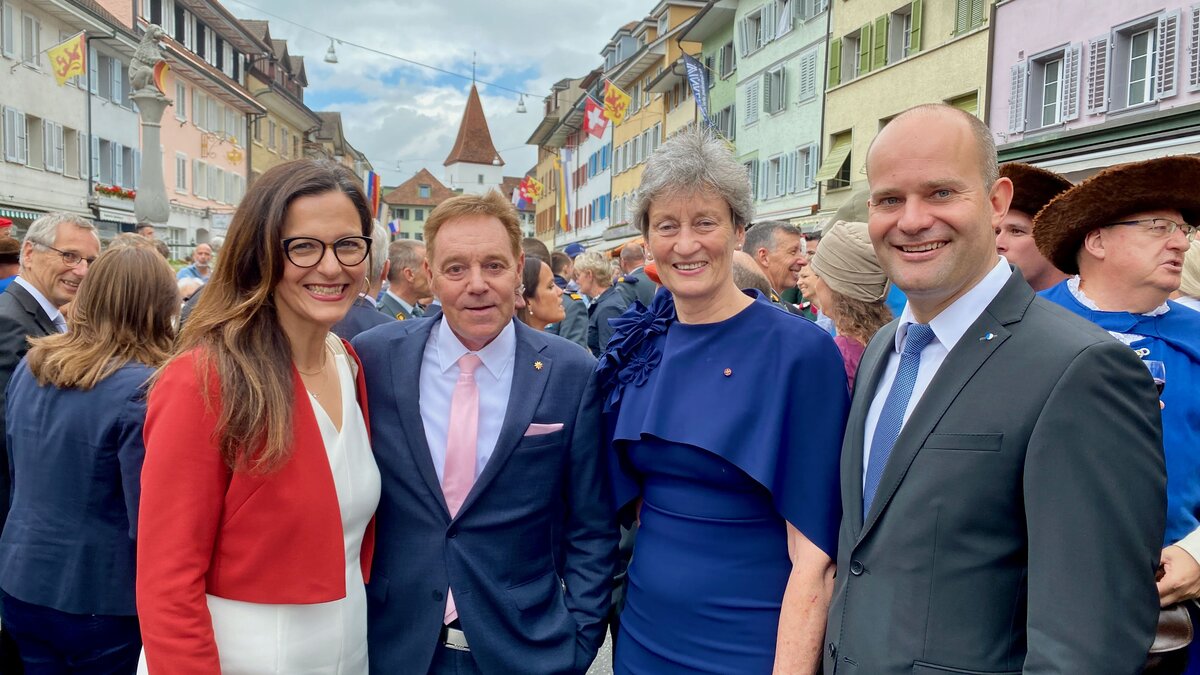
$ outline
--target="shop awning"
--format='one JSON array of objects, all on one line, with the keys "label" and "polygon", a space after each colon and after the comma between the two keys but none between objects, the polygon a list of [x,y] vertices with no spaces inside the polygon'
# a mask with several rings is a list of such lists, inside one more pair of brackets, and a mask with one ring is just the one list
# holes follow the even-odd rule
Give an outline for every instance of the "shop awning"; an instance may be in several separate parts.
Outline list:
[{"label": "shop awning", "polygon": [[820,181],[828,180],[834,178],[839,172],[842,166],[846,161],[851,151],[852,143],[852,136],[846,135],[838,140],[829,151],[824,161],[819,168],[815,176],[815,180]]},{"label": "shop awning", "polygon": [[0,207],[0,217],[18,220],[35,220],[44,213],[18,209]]}]

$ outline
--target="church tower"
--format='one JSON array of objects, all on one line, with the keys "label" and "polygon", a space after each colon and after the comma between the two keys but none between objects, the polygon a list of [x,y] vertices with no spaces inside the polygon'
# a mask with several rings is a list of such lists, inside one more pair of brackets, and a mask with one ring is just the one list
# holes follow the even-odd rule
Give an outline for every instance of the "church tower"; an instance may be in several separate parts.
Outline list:
[{"label": "church tower", "polygon": [[454,146],[445,161],[445,184],[448,188],[472,194],[483,194],[492,189],[499,189],[502,183],[504,162],[495,149],[476,86],[472,84]]}]

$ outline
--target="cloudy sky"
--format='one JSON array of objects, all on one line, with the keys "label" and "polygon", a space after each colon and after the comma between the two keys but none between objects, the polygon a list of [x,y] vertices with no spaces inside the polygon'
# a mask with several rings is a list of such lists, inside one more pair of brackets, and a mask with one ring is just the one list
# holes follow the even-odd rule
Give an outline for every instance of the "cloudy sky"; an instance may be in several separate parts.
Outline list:
[{"label": "cloudy sky", "polygon": [[[342,111],[348,141],[367,155],[387,186],[398,185],[424,166],[441,180],[444,161],[453,144],[469,88],[473,53],[478,80],[533,94],[526,97],[527,114],[516,114],[518,94],[480,84],[479,90],[494,142],[505,162],[505,175],[522,175],[536,163],[536,149],[524,144],[541,119],[542,102],[552,83],[567,77],[580,77],[601,64],[599,52],[621,25],[644,17],[655,6],[655,0],[607,0],[603,2],[507,0],[221,0],[235,16],[270,20],[271,37],[288,40],[289,54],[305,56],[309,85],[304,96],[311,109]],[[466,80],[343,44],[336,46],[338,64],[322,62],[330,41],[323,34],[468,76]]]}]

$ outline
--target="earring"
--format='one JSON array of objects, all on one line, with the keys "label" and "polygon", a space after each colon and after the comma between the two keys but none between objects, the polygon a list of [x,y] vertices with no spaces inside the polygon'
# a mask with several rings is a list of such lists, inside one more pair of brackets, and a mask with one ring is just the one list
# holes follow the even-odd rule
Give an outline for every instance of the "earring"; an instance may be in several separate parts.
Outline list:
[{"label": "earring", "polygon": [[370,285],[366,277],[364,277],[362,285],[364,289],[360,293],[360,295],[367,295],[370,289]]}]

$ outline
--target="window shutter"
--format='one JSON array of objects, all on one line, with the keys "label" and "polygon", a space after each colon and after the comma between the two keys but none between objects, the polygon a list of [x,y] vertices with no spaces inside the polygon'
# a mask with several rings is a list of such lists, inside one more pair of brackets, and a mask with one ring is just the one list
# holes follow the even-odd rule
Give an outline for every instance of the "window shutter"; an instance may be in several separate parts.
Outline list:
[{"label": "window shutter", "polygon": [[78,157],[77,172],[79,178],[86,178],[88,174],[88,148],[90,147],[88,143],[88,136],[83,133],[78,133],[77,138],[77,153]]},{"label": "window shutter", "polygon": [[15,19],[13,6],[3,3],[0,9],[0,48],[5,56],[11,57],[15,55],[15,40],[16,30],[14,24]]},{"label": "window shutter", "polygon": [[859,74],[865,74],[871,70],[871,57],[872,23],[867,23],[862,26],[859,31],[859,36],[857,62]]},{"label": "window shutter", "polygon": [[798,154],[798,150],[794,150],[787,155],[787,176],[786,191],[789,193],[795,193],[797,190],[797,174]]},{"label": "window shutter", "polygon": [[816,92],[815,74],[816,64],[816,52],[811,50],[801,56],[799,63],[798,94],[798,100],[803,101],[815,96]]},{"label": "window shutter", "polygon": [[101,172],[100,142],[100,138],[93,134],[91,138],[91,173],[93,178],[93,182],[99,181]]},{"label": "window shutter", "polygon": [[760,26],[758,47],[762,47],[774,39],[776,28],[776,16],[774,10],[774,3],[771,3],[760,12]]},{"label": "window shutter", "polygon": [[910,38],[910,53],[918,53],[921,49],[921,31],[922,9],[922,0],[913,0],[910,6],[911,19]]},{"label": "window shutter", "polygon": [[125,187],[124,178],[124,164],[123,147],[119,144],[111,143],[112,169],[112,184],[118,186]]},{"label": "window shutter", "polygon": [[776,109],[780,111],[785,110],[787,103],[787,84],[786,67],[784,66],[780,66],[779,75],[779,90],[777,94],[777,104]]},{"label": "window shutter", "polygon": [[48,171],[53,171],[55,166],[54,159],[54,142],[53,137],[54,123],[49,121],[43,121],[42,125],[43,165],[44,169]]},{"label": "window shutter", "polygon": [[1177,65],[1179,49],[1179,27],[1181,15],[1180,10],[1174,10],[1166,13],[1159,17],[1156,44],[1157,48],[1155,93],[1157,99],[1163,99],[1175,96],[1178,92],[1177,81]]},{"label": "window shutter", "polygon": [[1063,64],[1062,109],[1062,117],[1064,121],[1072,121],[1079,118],[1080,61],[1082,57],[1082,44],[1076,43],[1067,47],[1064,54]]},{"label": "window shutter", "polygon": [[741,56],[745,56],[748,52],[748,43],[746,35],[746,27],[747,23],[744,19],[737,22],[736,31],[738,38],[738,49]]},{"label": "window shutter", "polygon": [[820,149],[818,145],[814,144],[809,147],[807,158],[807,164],[805,184],[805,189],[812,189],[815,185],[815,175],[818,167],[818,163],[820,155]]},{"label": "window shutter", "polygon": [[873,45],[872,68],[875,69],[881,68],[887,64],[888,26],[889,20],[888,15],[884,15],[877,18],[874,23],[873,36]]},{"label": "window shutter", "polygon": [[979,27],[984,23],[984,12],[986,0],[971,0],[971,14],[970,18],[971,22],[970,27],[972,29]]},{"label": "window shutter", "polygon": [[1188,91],[1194,91],[1200,89],[1200,6],[1193,6],[1191,10],[1190,21],[1189,60],[1189,82]]},{"label": "window shutter", "polygon": [[135,149],[132,154],[133,158],[133,163],[132,186],[135,189],[139,188],[140,183],[141,165],[141,152]]},{"label": "window shutter", "polygon": [[28,138],[27,119],[25,114],[20,112],[15,112],[16,136],[16,144],[18,161],[27,165],[29,160]]},{"label": "window shutter", "polygon": [[955,34],[961,34],[966,32],[969,28],[972,0],[956,0]]},{"label": "window shutter", "polygon": [[769,164],[767,161],[761,161],[757,172],[758,180],[758,200],[766,200],[768,193],[768,184],[770,183]]},{"label": "window shutter", "polygon": [[840,84],[840,73],[842,54],[842,42],[841,38],[836,38],[830,41],[827,86],[834,87]]},{"label": "window shutter", "polygon": [[778,39],[791,32],[793,25],[793,15],[792,6],[794,2],[799,2],[802,0],[784,0],[783,5],[780,9],[778,23],[775,33],[775,38]]},{"label": "window shutter", "polygon": [[774,82],[773,71],[769,71],[763,75],[763,98],[765,110],[769,114],[776,111],[773,94],[773,86]]},{"label": "window shutter", "polygon": [[88,65],[90,77],[90,91],[93,95],[98,93],[99,77],[99,61],[95,48],[89,47],[89,61]]},{"label": "window shutter", "polygon": [[748,84],[746,88],[745,117],[746,124],[754,123],[758,120],[760,88],[758,78]]},{"label": "window shutter", "polygon": [[1085,112],[1089,114],[1098,114],[1106,112],[1108,104],[1107,85],[1107,79],[1110,50],[1109,36],[1107,34],[1090,40],[1088,45],[1089,57],[1087,76],[1088,87]]},{"label": "window shutter", "polygon": [[1027,62],[1020,62],[1011,67],[1009,106],[1009,133],[1023,133],[1025,126],[1025,100],[1028,66]]}]

